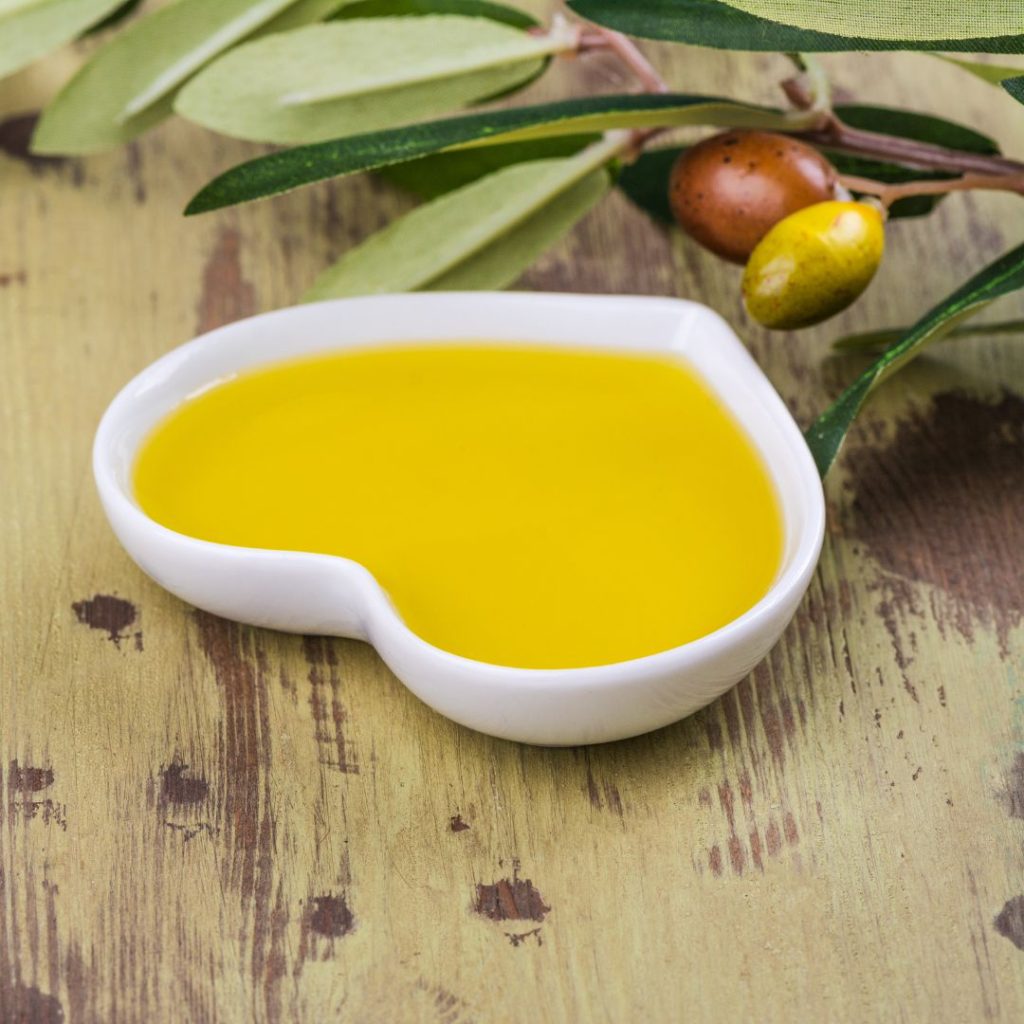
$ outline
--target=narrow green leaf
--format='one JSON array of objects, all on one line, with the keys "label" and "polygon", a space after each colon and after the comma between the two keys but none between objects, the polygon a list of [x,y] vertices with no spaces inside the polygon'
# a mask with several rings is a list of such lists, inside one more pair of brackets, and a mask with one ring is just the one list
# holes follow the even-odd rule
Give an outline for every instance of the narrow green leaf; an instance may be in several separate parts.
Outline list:
[{"label": "narrow green leaf", "polygon": [[185,81],[218,54],[250,35],[297,0],[178,0],[127,27],[81,68],[42,115],[33,140],[33,149],[40,153],[86,153],[114,147],[135,137],[170,114],[174,94]]},{"label": "narrow green leaf", "polygon": [[600,136],[591,134],[559,137],[444,152],[383,168],[377,173],[387,180],[423,200],[429,200],[459,188],[505,167],[533,160],[570,156],[596,141]]},{"label": "narrow green leaf", "polygon": [[446,273],[434,279],[422,290],[443,291],[493,290],[509,287],[548,249],[572,229],[577,222],[606,196],[610,188],[610,179],[607,171],[598,169],[539,208],[535,214],[520,223],[499,240],[475,253],[472,258],[456,265]]},{"label": "narrow green leaf", "polygon": [[134,14],[141,4],[143,0],[124,0],[121,4],[99,22],[91,26],[83,35],[87,37],[113,27]]},{"label": "narrow green leaf", "polygon": [[896,43],[963,38],[978,35],[997,37],[1018,35],[1024,28],[1024,13],[1017,4],[999,2],[965,3],[961,0],[921,0],[917,2],[891,4],[881,13],[877,0],[845,0],[841,3],[817,0],[724,0],[728,5],[744,13],[751,14],[802,30],[833,33],[849,37],[859,37]]},{"label": "narrow green leaf", "polygon": [[0,78],[5,77],[76,38],[89,28],[108,17],[124,0],[8,0],[0,5]]},{"label": "narrow green leaf", "polygon": [[532,161],[508,167],[432,201],[397,220],[348,253],[320,277],[306,297],[312,299],[397,291],[500,288],[510,283],[607,191],[610,183],[603,166],[615,155],[608,143],[601,143],[571,158]]},{"label": "narrow green leaf", "polygon": [[962,321],[978,312],[996,299],[1024,287],[1024,244],[992,263],[926,314],[899,341],[895,343],[827,410],[807,429],[806,438],[820,473],[824,477],[833,462],[849,429],[871,391],[913,358],[929,343],[945,335]]},{"label": "narrow green leaf", "polygon": [[622,167],[616,181],[617,185],[633,203],[659,223],[672,226],[675,222],[669,201],[669,186],[672,167],[687,147],[675,146],[644,151],[636,160]]},{"label": "narrow green leaf", "polygon": [[210,65],[183,88],[174,104],[177,113],[212,130],[236,137],[283,144],[311,142],[402,125],[475,103],[534,78],[547,56],[575,47],[575,34],[565,28],[538,37],[487,19],[445,15],[439,16],[377,18],[317,24],[269,36],[238,47]]},{"label": "narrow green leaf", "polygon": [[12,14],[22,12],[29,8],[38,6],[46,0],[0,0],[0,18],[6,17]]},{"label": "narrow green leaf", "polygon": [[1001,83],[1003,88],[1015,99],[1024,104],[1024,76],[1007,79]]},{"label": "narrow green leaf", "polygon": [[[530,14],[517,8],[484,0],[356,0],[333,15],[333,20],[403,16],[412,17],[431,15],[457,15],[467,17],[484,18],[522,30],[539,29],[541,24]],[[534,76],[485,98],[486,102],[501,98],[523,88],[542,75],[549,65],[551,58],[545,58]]]},{"label": "narrow green leaf", "polygon": [[325,20],[337,15],[339,11],[358,0],[298,0],[278,15],[266,23],[255,35],[261,36],[284,31]]},{"label": "narrow green leaf", "polygon": [[990,84],[999,85],[1006,79],[1024,74],[1024,68],[1015,68],[954,58],[944,54],[934,54],[935,57],[960,68]]},{"label": "narrow green leaf", "polygon": [[[966,38],[883,39],[844,33],[832,27],[799,27],[761,16],[764,7],[758,3],[759,13],[751,13],[723,0],[569,0],[569,6],[584,18],[632,35],[731,50],[807,52],[866,50],[937,50],[971,53],[1024,53],[1024,25],[1018,24],[1015,30],[1004,33]],[[887,13],[918,10],[918,5],[889,4],[886,8]],[[877,0],[870,0],[877,25],[886,24],[878,15]],[[826,8],[835,14],[848,5],[838,2]],[[960,3],[962,9],[974,11],[978,6]],[[790,10],[801,9],[790,3]]]},{"label": "narrow green leaf", "polygon": [[277,194],[314,182],[391,165],[454,148],[594,132],[623,128],[709,124],[794,130],[809,125],[801,114],[742,104],[714,97],[665,94],[600,96],[474,114],[303,146],[257,158],[232,168],[208,184],[190,201],[185,214],[195,214]]},{"label": "narrow green leaf", "polygon": [[[846,336],[835,341],[832,346],[835,350],[843,352],[860,352],[871,353],[882,352],[909,332],[909,326],[899,328],[886,328]],[[945,336],[948,339],[1010,335],[1024,337],[1024,319],[1011,321],[975,324],[971,324],[948,331]]]},{"label": "narrow green leaf", "polygon": [[344,8],[335,15],[335,19],[402,16],[419,16],[435,14],[447,14],[487,18],[516,28],[525,29],[535,27],[540,23],[528,13],[519,9],[483,0],[357,0],[349,6]]}]

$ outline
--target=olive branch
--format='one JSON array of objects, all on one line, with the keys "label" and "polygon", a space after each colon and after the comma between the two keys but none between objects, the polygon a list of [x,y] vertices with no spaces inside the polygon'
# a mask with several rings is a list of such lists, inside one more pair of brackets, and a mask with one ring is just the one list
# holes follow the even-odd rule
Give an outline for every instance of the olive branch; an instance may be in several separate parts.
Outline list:
[{"label": "olive branch", "polygon": [[[1,0],[0,5],[0,77],[93,28],[103,28],[103,42],[42,114],[32,143],[38,153],[85,154],[115,147],[137,137],[174,113],[219,133],[283,147],[227,170],[194,196],[185,212],[195,214],[278,194],[320,181],[372,170],[421,197],[422,204],[348,252],[315,281],[306,299],[401,290],[504,288],[615,186],[659,221],[672,221],[668,198],[672,172],[687,150],[663,143],[665,134],[689,125],[773,132],[813,146],[834,169],[839,187],[884,206],[890,219],[927,214],[946,193],[989,188],[1024,193],[1024,163],[1001,154],[992,139],[945,119],[890,108],[832,104],[827,76],[814,53],[861,49],[926,51],[1024,100],[1024,70],[964,58],[971,53],[1024,54],[1021,28],[988,16],[983,36],[965,39],[877,38],[850,14],[852,28],[837,31],[808,13],[801,28],[748,13],[723,0],[571,0],[572,14],[558,14],[545,26],[519,9],[483,0],[178,0],[139,16],[133,0]],[[877,360],[808,430],[807,440],[824,475],[870,391],[930,343],[997,298],[1024,286],[1024,246],[995,261],[909,328],[870,335],[870,345],[887,344]],[[739,50],[774,50],[792,55],[799,73],[781,83],[786,103],[777,108],[671,91],[631,35]],[[488,105],[525,87],[557,60],[585,59],[596,51],[613,55],[634,77],[638,91],[524,106]]]}]

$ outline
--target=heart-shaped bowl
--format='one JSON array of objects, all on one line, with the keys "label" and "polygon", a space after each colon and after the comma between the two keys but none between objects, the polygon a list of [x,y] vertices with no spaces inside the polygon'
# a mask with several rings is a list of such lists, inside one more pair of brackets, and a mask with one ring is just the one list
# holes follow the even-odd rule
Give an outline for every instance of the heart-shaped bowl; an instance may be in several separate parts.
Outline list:
[{"label": "heart-shaped bowl", "polygon": [[[809,584],[822,544],[825,514],[822,488],[809,450],[783,402],[729,326],[709,308],[691,301],[661,298],[478,292],[387,295],[331,301],[278,310],[216,329],[166,354],[136,376],[114,399],[100,422],[94,445],[94,471],[100,497],[114,532],[141,570],[181,599],[217,615],[282,631],[351,637],[370,642],[397,677],[432,708],[464,725],[506,739],[549,745],[596,743],[637,735],[678,720],[709,703],[746,675],[779,639]],[[783,560],[769,592],[744,614],[706,636],[651,656],[595,667],[548,670],[514,668],[469,660],[433,646],[408,628],[371,572],[352,560],[321,554],[236,547],[204,541],[166,529],[143,512],[132,493],[132,471],[140,444],[162,419],[193,394],[242,371],[297,357],[352,347],[441,341],[514,343],[667,354],[694,369],[726,405],[763,457],[780,501],[784,527]]]}]

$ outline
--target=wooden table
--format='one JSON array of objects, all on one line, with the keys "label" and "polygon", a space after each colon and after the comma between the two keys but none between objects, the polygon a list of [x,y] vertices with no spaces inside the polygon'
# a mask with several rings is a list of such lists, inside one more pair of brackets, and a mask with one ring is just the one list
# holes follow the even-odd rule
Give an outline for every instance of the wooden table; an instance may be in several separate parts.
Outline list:
[{"label": "wooden table", "polygon": [[[363,644],[251,630],[190,609],[145,578],[113,540],[92,489],[90,438],[106,402],[137,369],[198,331],[294,301],[326,261],[409,205],[387,185],[362,178],[187,222],[178,213],[198,185],[254,149],[175,122],[121,152],[81,161],[34,161],[25,152],[27,120],[76,58],[66,54],[0,87],[0,595],[0,1022],[287,1021],[425,1022],[666,1021],[1018,1021],[1024,1012],[1024,351],[1019,338],[946,343],[880,394],[829,481],[830,528],[820,567],[798,616],[769,660],[732,692],[689,720],[643,738],[589,749],[539,749],[491,739],[454,725],[417,702]],[[830,358],[827,343],[844,330],[906,322],[1024,234],[1024,205],[1012,196],[951,197],[933,219],[894,225],[885,272],[854,311],[816,331],[771,337],[749,328],[738,301],[738,272],[658,229],[615,196],[525,276],[523,288],[698,296],[732,320],[804,423],[853,376],[857,361]],[[1008,97],[925,56],[829,58],[841,93],[929,109],[993,131],[1009,150],[1024,153],[1024,116]],[[782,59],[651,47],[676,87],[772,100]],[[558,68],[536,94],[623,87],[612,68]]]}]

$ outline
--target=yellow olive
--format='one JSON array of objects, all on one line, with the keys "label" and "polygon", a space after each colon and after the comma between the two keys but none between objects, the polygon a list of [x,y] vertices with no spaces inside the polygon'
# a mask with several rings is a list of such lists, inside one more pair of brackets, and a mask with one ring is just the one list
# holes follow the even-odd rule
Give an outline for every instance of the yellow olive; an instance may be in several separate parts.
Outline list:
[{"label": "yellow olive", "polygon": [[884,249],[884,215],[876,206],[862,202],[829,201],[807,207],[783,219],[768,232],[754,250],[744,273],[742,289],[747,310],[754,319],[770,328],[793,329],[818,323],[846,308],[864,291],[880,265]]},{"label": "yellow olive", "polygon": [[762,237],[785,216],[810,205],[835,198],[837,175],[835,169],[817,150],[798,140],[774,133],[736,130],[720,133],[685,150],[673,166],[670,178],[669,199],[673,214],[682,229],[704,247],[730,261],[744,264]]}]

